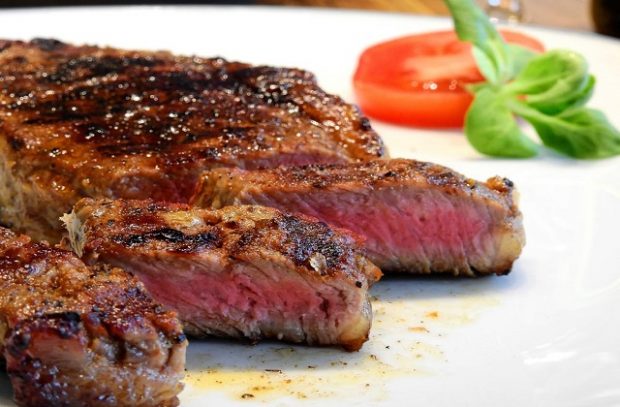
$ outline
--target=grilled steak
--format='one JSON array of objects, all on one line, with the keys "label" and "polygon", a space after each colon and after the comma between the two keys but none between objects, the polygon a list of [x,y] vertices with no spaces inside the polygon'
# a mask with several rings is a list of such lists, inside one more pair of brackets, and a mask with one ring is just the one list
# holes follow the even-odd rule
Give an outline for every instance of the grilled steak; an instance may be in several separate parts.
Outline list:
[{"label": "grilled steak", "polygon": [[312,219],[284,214],[274,209],[255,206],[228,207],[220,210],[190,210],[184,205],[148,201],[98,200],[84,199],[77,203],[72,214],[64,218],[70,232],[74,250],[82,255],[86,262],[101,262],[120,266],[134,273],[158,301],[178,311],[187,333],[195,336],[214,335],[229,337],[244,337],[253,340],[272,338],[315,345],[342,344],[347,350],[358,350],[367,339],[371,321],[371,309],[367,292],[368,286],[380,277],[380,270],[356,251],[356,242],[353,237]]},{"label": "grilled steak", "polygon": [[203,169],[221,166],[252,168],[299,164],[347,162],[377,158],[384,154],[382,142],[356,108],[319,88],[313,75],[302,70],[249,65],[216,58],[183,57],[164,52],[125,51],[91,46],[73,46],[51,39],[38,39],[30,42],[0,40],[0,222],[40,239],[58,240],[62,228],[57,219],[81,197],[100,197],[166,200],[186,203]]},{"label": "grilled steak", "polygon": [[137,280],[118,268],[87,267],[71,252],[32,242],[25,236],[19,236],[5,228],[0,228],[0,346],[14,391],[14,399],[21,406],[171,406],[178,405],[177,395],[182,389],[181,380],[184,374],[185,351],[187,342],[174,312],[163,310],[161,306],[154,302]]},{"label": "grilled steak", "polygon": [[226,205],[257,204],[310,215],[335,226],[351,230],[365,237],[367,252],[371,260],[385,272],[394,271],[424,273],[438,272],[459,275],[470,275],[491,273],[502,274],[509,272],[514,260],[519,256],[525,241],[520,214],[513,196],[513,185],[509,180],[496,177],[482,183],[467,178],[445,167],[411,160],[395,159],[345,165],[314,165],[302,167],[255,171],[247,171],[236,169],[218,169],[206,175],[193,203],[199,206],[218,208]]}]

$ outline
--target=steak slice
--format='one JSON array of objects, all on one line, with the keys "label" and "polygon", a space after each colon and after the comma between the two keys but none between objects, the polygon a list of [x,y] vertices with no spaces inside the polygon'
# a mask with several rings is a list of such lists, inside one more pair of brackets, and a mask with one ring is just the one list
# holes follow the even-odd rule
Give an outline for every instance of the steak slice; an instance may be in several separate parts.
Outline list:
[{"label": "steak slice", "polygon": [[58,218],[82,197],[168,200],[186,203],[204,169],[222,166],[253,168],[315,163],[351,162],[376,158],[385,154],[382,141],[355,107],[319,88],[313,75],[303,70],[244,64],[213,58],[176,56],[166,52],[127,51],[89,46],[75,46],[48,39],[28,41],[0,41],[0,209],[0,222],[39,239],[58,240],[63,230]]},{"label": "steak slice", "polygon": [[512,181],[495,177],[483,183],[467,178],[447,168],[433,164],[403,159],[394,159],[355,164],[335,165],[317,165],[257,171],[246,171],[238,169],[221,169],[213,171],[204,176],[202,185],[193,200],[193,205],[216,208],[228,205],[258,204],[313,216],[331,225],[350,230],[366,238],[365,245],[369,258],[385,272],[450,273],[456,275],[507,274],[520,253],[525,242],[521,216],[516,204]]},{"label": "steak slice", "polygon": [[181,392],[187,342],[174,312],[165,310],[151,299],[139,282],[121,269],[95,266],[89,268],[71,252],[32,242],[29,237],[17,235],[5,228],[0,228],[0,346],[14,391],[15,402],[22,406],[178,406],[177,394]]},{"label": "steak slice", "polygon": [[274,209],[255,206],[228,207],[220,210],[190,209],[184,205],[147,201],[101,200],[83,199],[77,203],[72,214],[65,217],[74,250],[90,263],[101,262],[123,267],[136,275],[158,301],[178,311],[188,334],[200,336],[244,337],[254,341],[264,337],[314,345],[341,345],[348,350],[358,350],[367,339],[371,323],[371,309],[367,289],[381,276],[380,270],[358,252],[355,239],[351,236],[312,219],[284,214]]}]

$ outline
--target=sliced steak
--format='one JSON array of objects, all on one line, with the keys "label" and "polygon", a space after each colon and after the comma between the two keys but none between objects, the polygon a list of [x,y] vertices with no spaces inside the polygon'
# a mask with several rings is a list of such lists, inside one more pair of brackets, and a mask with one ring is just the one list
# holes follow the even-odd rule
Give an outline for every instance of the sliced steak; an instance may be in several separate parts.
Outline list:
[{"label": "sliced steak", "polygon": [[514,198],[513,184],[509,180],[496,177],[482,183],[467,178],[447,168],[434,164],[402,159],[394,159],[355,164],[335,165],[317,165],[257,171],[246,171],[238,169],[219,169],[208,173],[193,200],[192,205],[215,208],[241,204],[258,204],[313,216],[331,225],[351,230],[366,238],[365,246],[370,259],[385,272],[450,273],[455,275],[502,274],[509,272],[514,261],[519,256],[525,241],[520,212]]},{"label": "sliced steak", "polygon": [[71,252],[32,242],[29,237],[17,235],[7,229],[0,228],[0,346],[14,391],[15,401],[22,406],[178,406],[177,394],[181,392],[187,342],[174,312],[167,311],[151,299],[139,282],[121,269],[95,266],[89,268]]},{"label": "sliced steak", "polygon": [[251,65],[227,61],[221,58],[182,57],[165,52],[128,51],[90,46],[72,46],[49,38],[30,41],[0,41],[0,213],[0,222],[40,239],[58,240],[62,229],[57,219],[82,197],[99,197],[166,200],[186,203],[203,169],[221,166],[253,168],[315,163],[351,162],[376,158],[384,154],[383,143],[355,107],[319,88],[313,75],[303,70]]},{"label": "sliced steak", "polygon": [[84,199],[77,203],[72,214],[65,217],[74,250],[82,255],[86,262],[101,262],[120,266],[134,273],[158,301],[178,311],[187,333],[195,336],[214,335],[228,337],[244,337],[254,341],[265,337],[313,345],[329,345],[340,344],[348,350],[358,350],[367,339],[371,323],[371,310],[367,287],[380,277],[380,270],[359,253],[355,239],[351,236],[312,219],[284,214],[274,209],[255,206],[228,207],[220,210],[191,210],[182,204],[156,203],[150,201],[98,200]]}]

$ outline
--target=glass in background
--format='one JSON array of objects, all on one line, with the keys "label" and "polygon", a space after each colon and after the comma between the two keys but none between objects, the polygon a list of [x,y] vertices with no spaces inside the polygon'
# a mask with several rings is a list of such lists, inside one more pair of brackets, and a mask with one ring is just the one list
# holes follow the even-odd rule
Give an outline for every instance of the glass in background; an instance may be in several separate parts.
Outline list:
[{"label": "glass in background", "polygon": [[492,21],[499,22],[517,23],[523,21],[523,8],[520,0],[487,0],[485,10]]}]

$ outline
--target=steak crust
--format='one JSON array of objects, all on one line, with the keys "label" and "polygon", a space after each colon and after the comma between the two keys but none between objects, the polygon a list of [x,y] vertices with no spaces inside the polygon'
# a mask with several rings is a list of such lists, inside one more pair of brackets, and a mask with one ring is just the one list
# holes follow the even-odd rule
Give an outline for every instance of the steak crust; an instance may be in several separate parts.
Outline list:
[{"label": "steak crust", "polygon": [[254,206],[229,207],[219,210],[190,209],[185,205],[149,201],[99,200],[83,199],[76,204],[73,214],[64,218],[69,228],[73,248],[89,263],[101,262],[120,266],[138,276],[157,300],[178,311],[188,333],[195,336],[212,335],[247,338],[253,341],[268,338],[313,345],[341,345],[349,350],[358,350],[367,339],[371,323],[371,309],[367,290],[381,275],[380,270],[359,253],[356,239],[349,234],[307,217],[289,215],[270,208]]},{"label": "steak crust", "polygon": [[174,312],[167,311],[153,301],[136,279],[118,268],[94,266],[89,268],[71,252],[32,242],[27,236],[17,235],[7,229],[0,228],[0,346],[13,387],[15,401],[21,406],[172,406],[178,405],[177,393],[181,392],[187,342]]},{"label": "steak crust", "polygon": [[228,205],[251,204],[268,206],[315,217],[337,227],[348,229],[364,237],[368,257],[385,272],[446,273],[457,275],[504,274],[510,271],[513,263],[519,256],[525,241],[521,214],[516,203],[514,187],[511,181],[497,176],[481,183],[440,165],[404,159],[392,159],[349,164],[315,165],[250,171],[228,168],[216,169],[206,174],[191,203],[196,206],[218,208]]},{"label": "steak crust", "polygon": [[37,239],[59,240],[61,227],[57,219],[82,197],[102,197],[187,202],[203,170],[220,166],[255,168],[297,164],[347,162],[376,158],[385,155],[382,141],[355,107],[319,88],[313,75],[303,70],[250,65],[213,58],[176,56],[166,52],[127,51],[91,46],[74,46],[50,39],[36,39],[29,42],[0,40],[0,216],[0,221]]}]

